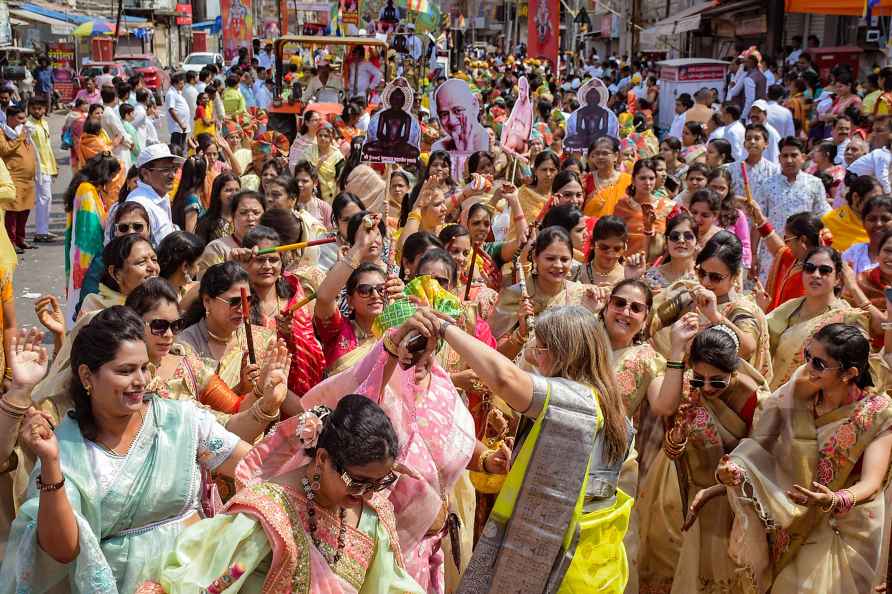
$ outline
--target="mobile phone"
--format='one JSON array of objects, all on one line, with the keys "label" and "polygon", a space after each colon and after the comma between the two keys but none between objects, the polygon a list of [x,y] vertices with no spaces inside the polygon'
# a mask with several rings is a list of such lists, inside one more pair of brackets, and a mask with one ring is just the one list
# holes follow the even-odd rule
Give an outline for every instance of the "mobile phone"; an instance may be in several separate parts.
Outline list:
[{"label": "mobile phone", "polygon": [[415,354],[419,353],[425,350],[427,343],[428,338],[419,333],[414,333],[412,337],[408,340],[406,344],[406,348],[410,353]]},{"label": "mobile phone", "polygon": [[885,289],[885,296],[887,301],[892,301],[892,288],[889,288]]}]

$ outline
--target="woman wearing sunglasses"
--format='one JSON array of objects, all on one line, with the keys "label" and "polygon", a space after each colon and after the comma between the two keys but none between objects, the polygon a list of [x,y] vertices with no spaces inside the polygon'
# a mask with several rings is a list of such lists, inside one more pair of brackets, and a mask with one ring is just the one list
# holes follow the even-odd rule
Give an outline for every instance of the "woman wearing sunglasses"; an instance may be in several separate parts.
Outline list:
[{"label": "woman wearing sunglasses", "polygon": [[[714,473],[720,462],[741,440],[750,434],[755,414],[761,403],[771,396],[763,376],[739,356],[739,340],[736,332],[722,323],[703,329],[692,340],[686,364],[690,371],[681,370],[679,375],[684,374],[681,402],[664,435],[663,449],[667,457],[674,461],[680,490],[668,495],[680,496],[682,506],[687,505],[681,546],[672,584],[672,592],[687,593],[709,592],[726,588],[735,581],[738,569],[728,554],[733,514],[727,498],[715,496],[724,494],[724,486],[718,483]],[[685,362],[678,360],[666,364],[684,368]]]},{"label": "woman wearing sunglasses", "polygon": [[845,300],[838,298],[843,282],[842,269],[843,263],[838,252],[830,247],[819,247],[809,251],[803,260],[803,270],[804,296],[789,300],[772,311],[767,317],[768,327],[770,334],[773,372],[770,381],[771,389],[775,390],[786,383],[804,362],[803,352],[806,341],[819,330],[828,324],[839,323],[855,324],[867,329],[870,323],[869,315],[860,309],[852,308]]},{"label": "woman wearing sunglasses", "polygon": [[424,590],[407,574],[393,522],[393,507],[381,492],[404,479],[395,463],[401,447],[389,418],[380,407],[365,396],[351,394],[343,397],[333,411],[321,405],[281,423],[236,469],[240,490],[225,513],[195,524],[182,533],[163,567],[137,593],[183,594],[199,591],[262,592],[299,591],[314,594],[330,593],[423,594]]},{"label": "woman wearing sunglasses", "polygon": [[[223,380],[204,365],[191,349],[175,342],[178,334],[184,327],[173,287],[165,279],[155,278],[146,281],[130,295],[125,303],[143,319],[145,334],[144,338],[150,364],[146,390],[157,394],[163,398],[178,400],[194,400],[211,409],[219,422],[248,443],[253,443],[270,425],[263,419],[279,409],[286,395],[284,390],[273,390],[269,377],[274,373],[287,373],[289,354],[283,340],[266,359],[258,381],[258,393],[236,394]],[[251,407],[257,407],[261,414],[253,412]]]},{"label": "woman wearing sunglasses", "polygon": [[208,269],[199,286],[199,297],[183,317],[186,328],[178,334],[177,342],[191,350],[201,362],[205,372],[215,373],[237,394],[251,393],[254,389],[259,372],[271,345],[275,344],[275,332],[263,327],[252,324],[251,328],[257,364],[251,364],[248,359],[248,352],[242,313],[241,290],[245,289],[250,293],[247,272],[236,262],[224,262]]},{"label": "woman wearing sunglasses", "polygon": [[666,252],[660,265],[649,268],[643,276],[642,280],[649,286],[653,293],[657,294],[671,285],[679,281],[693,281],[697,245],[696,224],[694,219],[687,211],[682,211],[667,220],[665,238]]},{"label": "woman wearing sunglasses", "polygon": [[223,262],[230,258],[231,253],[236,250],[235,254],[247,255],[245,250],[242,250],[242,242],[246,234],[259,223],[260,218],[266,210],[266,202],[264,196],[252,190],[243,190],[233,196],[230,207],[232,219],[232,234],[212,241],[205,246],[205,251],[198,263],[199,279],[209,267]]},{"label": "woman wearing sunglasses", "polygon": [[[371,331],[374,320],[383,310],[388,300],[402,293],[403,284],[398,278],[387,275],[379,263],[384,225],[379,215],[368,213],[354,215],[348,230],[348,235],[352,230],[353,240],[349,249],[343,252],[341,257],[324,278],[317,291],[313,322],[325,354],[326,370],[329,376],[351,367],[370,351],[376,341]],[[341,292],[345,287],[349,314],[343,314],[337,306]],[[371,216],[371,228],[362,220]]]},{"label": "woman wearing sunglasses", "polygon": [[[324,378],[325,358],[320,344],[314,333],[312,309],[307,303],[295,310],[295,306],[313,292],[312,284],[305,275],[297,274],[285,269],[284,260],[281,253],[257,254],[244,264],[251,287],[251,322],[276,332],[280,340],[284,340],[294,361],[288,383],[290,390],[300,397]],[[279,234],[271,228],[259,224],[246,235],[243,246],[260,250],[277,246],[282,243]],[[290,216],[291,212],[274,209],[267,212],[284,212]]]},{"label": "woman wearing sunglasses", "polygon": [[870,592],[885,573],[885,561],[881,562],[888,535],[884,528],[888,517],[885,496],[892,439],[892,412],[888,395],[871,389],[870,346],[860,327],[833,322],[816,331],[804,346],[805,363],[768,401],[749,438],[742,441],[718,467],[716,475],[724,485],[735,514],[735,538],[729,552],[742,567],[739,575],[752,577],[755,583],[745,585],[745,590],[789,594],[805,591],[804,579],[809,591],[827,593]]},{"label": "woman wearing sunglasses", "polygon": [[65,194],[64,200],[66,213],[65,249],[67,257],[65,263],[65,271],[67,282],[67,316],[69,321],[74,318],[74,309],[79,301],[83,281],[93,259],[103,250],[103,228],[106,222],[106,211],[105,202],[100,194],[120,171],[120,162],[110,155],[99,154],[88,161],[74,176]]}]

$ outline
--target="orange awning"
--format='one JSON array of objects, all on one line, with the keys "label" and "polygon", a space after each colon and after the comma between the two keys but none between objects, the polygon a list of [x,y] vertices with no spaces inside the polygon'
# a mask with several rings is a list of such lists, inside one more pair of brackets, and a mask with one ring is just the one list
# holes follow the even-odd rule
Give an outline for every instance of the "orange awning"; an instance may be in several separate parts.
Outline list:
[{"label": "orange awning", "polygon": [[[865,0],[785,0],[785,12],[856,16],[863,16],[865,7]],[[876,16],[892,16],[892,0],[881,0],[872,10],[872,14]]]}]

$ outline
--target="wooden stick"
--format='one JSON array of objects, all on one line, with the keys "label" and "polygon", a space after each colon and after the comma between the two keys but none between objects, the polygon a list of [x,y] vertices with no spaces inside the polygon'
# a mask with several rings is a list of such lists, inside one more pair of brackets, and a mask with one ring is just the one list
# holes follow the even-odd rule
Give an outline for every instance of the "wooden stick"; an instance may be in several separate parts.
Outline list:
[{"label": "wooden stick", "polygon": [[746,163],[744,160],[741,164],[741,171],[746,201],[749,203],[753,203],[754,202],[751,189],[747,171],[746,168]]},{"label": "wooden stick", "polygon": [[515,156],[513,160],[512,170],[510,180],[512,184],[516,184],[516,172],[517,168],[518,158]]},{"label": "wooden stick", "polygon": [[297,311],[314,300],[315,300],[317,296],[315,292],[311,290],[302,300],[296,301],[282,313],[293,313]]},{"label": "wooden stick", "polygon": [[326,238],[302,242],[261,249],[256,253],[259,255],[297,250],[336,242],[336,237],[330,237]]},{"label": "wooden stick", "polygon": [[252,364],[256,364],[256,355],[254,347],[253,337],[250,319],[250,310],[247,291],[247,288],[241,287],[241,293],[242,311],[249,357],[249,362]]},{"label": "wooden stick", "polygon": [[471,285],[473,280],[476,262],[478,255],[479,250],[478,245],[474,244],[471,256],[471,263],[468,276],[464,297],[464,301],[468,301],[470,298]]}]

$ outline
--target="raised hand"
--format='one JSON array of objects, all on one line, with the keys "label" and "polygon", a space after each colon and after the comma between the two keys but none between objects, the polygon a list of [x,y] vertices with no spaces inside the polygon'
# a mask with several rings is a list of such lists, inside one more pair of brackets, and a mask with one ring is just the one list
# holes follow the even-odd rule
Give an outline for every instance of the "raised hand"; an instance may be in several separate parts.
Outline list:
[{"label": "raised hand", "polygon": [[699,314],[692,312],[688,312],[681,317],[671,326],[670,335],[670,342],[673,358],[686,352],[690,343],[700,330]]},{"label": "raised hand", "polygon": [[33,327],[28,330],[20,330],[18,334],[12,337],[10,345],[10,355],[8,363],[12,370],[12,388],[26,389],[34,386],[45,376],[48,368],[48,355],[47,350],[42,344],[44,336],[42,332]]},{"label": "raised hand", "polygon": [[808,507],[819,506],[825,509],[833,500],[833,491],[821,483],[813,482],[811,486],[813,490],[809,490],[797,484],[793,484],[793,489],[786,492],[787,496],[796,504]]},{"label": "raised hand", "polygon": [[55,335],[64,335],[65,331],[64,316],[58,300],[54,295],[42,295],[35,303],[35,312],[40,323],[49,331]]},{"label": "raised hand", "polygon": [[289,393],[287,384],[291,361],[291,357],[284,340],[279,339],[269,350],[260,375],[260,383],[263,395],[259,403],[263,411],[271,414],[279,409]]},{"label": "raised hand", "polygon": [[625,258],[624,267],[624,279],[638,279],[644,274],[647,264],[645,255],[642,251]]}]

